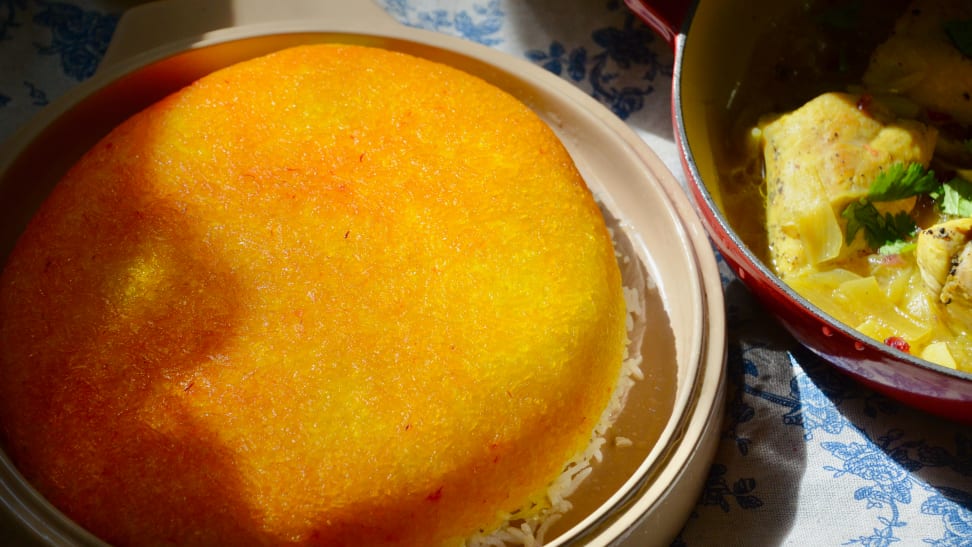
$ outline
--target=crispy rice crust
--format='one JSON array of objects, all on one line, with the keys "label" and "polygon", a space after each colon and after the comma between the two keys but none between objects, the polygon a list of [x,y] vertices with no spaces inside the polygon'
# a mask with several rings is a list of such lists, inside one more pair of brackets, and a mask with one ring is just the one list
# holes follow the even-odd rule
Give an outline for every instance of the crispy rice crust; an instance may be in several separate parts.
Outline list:
[{"label": "crispy rice crust", "polygon": [[64,178],[30,224],[4,270],[0,300],[0,421],[6,449],[26,477],[61,510],[107,541],[119,544],[449,544],[502,523],[502,513],[544,501],[544,489],[587,442],[619,376],[625,333],[621,279],[601,213],[561,143],[537,116],[508,94],[456,69],[397,53],[357,46],[321,45],[289,49],[216,72],[129,119],[96,145]]}]

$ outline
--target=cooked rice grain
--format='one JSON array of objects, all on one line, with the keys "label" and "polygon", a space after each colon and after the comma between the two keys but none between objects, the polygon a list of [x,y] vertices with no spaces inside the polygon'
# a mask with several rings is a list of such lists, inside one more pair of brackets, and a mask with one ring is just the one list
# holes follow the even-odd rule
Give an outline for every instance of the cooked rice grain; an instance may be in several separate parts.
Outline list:
[{"label": "cooked rice grain", "polygon": [[[625,350],[620,377],[610,401],[593,432],[591,441],[585,450],[567,463],[563,472],[550,486],[547,491],[549,506],[530,518],[522,518],[513,513],[504,518],[507,524],[489,534],[476,534],[466,540],[466,547],[509,547],[513,546],[540,547],[544,544],[546,535],[554,524],[574,507],[568,498],[572,496],[593,471],[593,465],[603,461],[602,447],[606,444],[608,432],[625,406],[628,394],[636,382],[645,379],[641,369],[642,355],[631,341],[636,317],[644,317],[644,305],[639,288],[622,286],[626,307],[626,326],[629,337]],[[615,447],[630,447],[634,444],[631,439],[618,436],[614,441]],[[619,260],[627,262],[628,258],[626,254],[618,252]],[[646,278],[647,288],[653,287],[652,279]]]}]

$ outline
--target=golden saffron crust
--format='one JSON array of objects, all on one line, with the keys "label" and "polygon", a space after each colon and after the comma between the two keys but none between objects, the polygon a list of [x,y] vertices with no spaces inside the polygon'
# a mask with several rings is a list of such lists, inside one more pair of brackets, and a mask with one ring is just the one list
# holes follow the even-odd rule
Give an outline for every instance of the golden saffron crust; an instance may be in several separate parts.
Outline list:
[{"label": "golden saffron crust", "polygon": [[543,501],[543,492],[569,458],[585,447],[618,379],[625,337],[625,310],[615,255],[599,209],[561,143],[538,117],[514,98],[479,79],[440,64],[375,48],[339,45],[314,45],[288,49],[215,72],[129,119],[97,144],[64,178],[26,229],[3,273],[0,294],[0,420],[5,448],[25,476],[62,511],[104,539],[117,544],[218,544],[447,545],[502,523],[502,513]]}]

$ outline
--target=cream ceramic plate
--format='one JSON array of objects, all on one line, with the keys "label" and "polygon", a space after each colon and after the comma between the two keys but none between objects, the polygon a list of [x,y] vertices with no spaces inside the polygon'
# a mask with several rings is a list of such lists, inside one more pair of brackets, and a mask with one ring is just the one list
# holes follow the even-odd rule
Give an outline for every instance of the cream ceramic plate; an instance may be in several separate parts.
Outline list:
[{"label": "cream ceramic plate", "polygon": [[[549,545],[667,545],[681,528],[698,497],[716,446],[721,418],[725,353],[725,324],[721,284],[712,251],[702,227],[676,180],[640,138],[604,107],[568,83],[534,65],[480,45],[398,25],[376,6],[359,2],[350,7],[338,0],[271,3],[255,0],[203,3],[178,0],[142,6],[127,13],[121,20],[113,42],[98,74],[48,108],[0,149],[0,254],[5,258],[30,216],[66,169],[99,138],[125,118],[180,87],[220,67],[289,46],[311,42],[342,42],[383,47],[443,62],[479,76],[513,94],[536,111],[560,136],[601,204],[621,246],[633,260],[625,273],[627,283],[640,283],[646,275],[658,289],[646,295],[646,305],[666,317],[649,318],[638,325],[644,332],[645,368],[670,369],[673,393],[643,456],[633,463],[634,475],[625,475],[590,512],[574,519]],[[98,544],[96,540],[61,515],[26,484],[5,456],[0,455],[0,503],[4,507],[0,538],[11,537],[18,544]],[[639,406],[634,398],[631,412],[658,413]],[[636,429],[644,416],[633,414],[628,418]],[[62,150],[56,159],[39,151]]]}]

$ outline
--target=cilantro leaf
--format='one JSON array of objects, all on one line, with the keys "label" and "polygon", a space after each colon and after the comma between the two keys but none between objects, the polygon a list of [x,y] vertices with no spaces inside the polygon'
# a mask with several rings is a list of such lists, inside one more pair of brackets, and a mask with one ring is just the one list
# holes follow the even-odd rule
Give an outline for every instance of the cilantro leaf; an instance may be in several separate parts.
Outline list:
[{"label": "cilantro leaf", "polygon": [[875,219],[879,214],[872,204],[864,199],[847,204],[841,215],[847,222],[846,226],[845,241],[848,245],[852,243],[857,234],[865,225],[875,223]]},{"label": "cilantro leaf", "polygon": [[917,243],[914,241],[896,240],[896,241],[888,243],[882,246],[876,251],[883,256],[899,254],[904,254],[912,251],[917,247]]},{"label": "cilantro leaf", "polygon": [[898,254],[911,250],[914,246],[907,241],[917,232],[917,226],[913,218],[906,212],[881,214],[873,204],[877,202],[895,201],[918,195],[926,194],[932,198],[941,212],[953,216],[972,217],[972,181],[957,177],[946,183],[939,182],[934,172],[917,163],[904,164],[899,162],[888,166],[877,175],[866,196],[846,206],[840,215],[847,220],[845,238],[847,244],[851,244],[858,233],[863,230],[867,245],[881,254]]},{"label": "cilantro leaf", "polygon": [[905,240],[913,236],[917,230],[917,225],[907,212],[881,214],[874,205],[875,202],[894,201],[922,194],[939,191],[941,186],[933,171],[928,170],[918,163],[911,163],[906,166],[899,162],[889,166],[878,174],[871,186],[867,196],[846,206],[840,215],[847,221],[846,227],[845,240],[848,245],[852,243],[859,231],[863,230],[866,243],[871,248],[890,254],[901,251],[892,250],[907,244]]},{"label": "cilantro leaf", "polygon": [[937,189],[940,185],[933,171],[928,170],[918,163],[910,163],[906,168],[903,163],[898,162],[881,171],[872,184],[867,197],[870,201],[893,201],[931,192]]},{"label": "cilantro leaf", "polygon": [[861,199],[850,204],[840,213],[847,221],[847,225],[845,237],[848,244],[852,242],[860,230],[864,231],[865,240],[870,248],[879,249],[890,243],[908,239],[916,233],[917,225],[907,212],[901,212],[894,214],[889,212],[882,215],[876,208],[872,202],[866,199]]},{"label": "cilantro leaf", "polygon": [[945,22],[943,26],[946,33],[952,42],[961,53],[967,57],[972,58],[972,19],[968,20],[954,20]]},{"label": "cilantro leaf", "polygon": [[972,182],[957,177],[943,184],[940,190],[931,193],[943,213],[951,215],[965,217],[972,217]]}]

